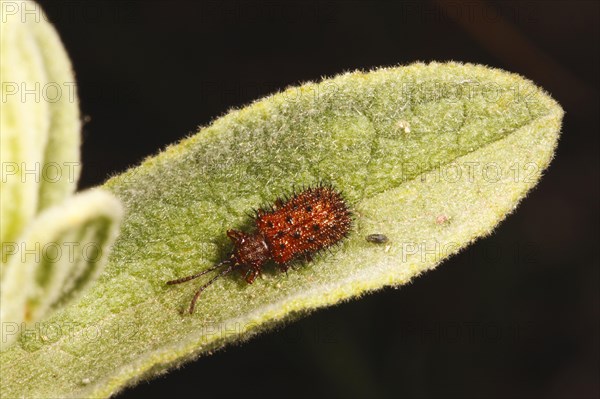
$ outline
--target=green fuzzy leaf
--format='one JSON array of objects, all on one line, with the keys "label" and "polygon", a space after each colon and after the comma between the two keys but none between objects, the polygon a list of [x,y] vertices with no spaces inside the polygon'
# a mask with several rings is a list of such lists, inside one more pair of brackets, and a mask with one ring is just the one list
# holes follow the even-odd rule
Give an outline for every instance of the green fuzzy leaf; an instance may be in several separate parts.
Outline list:
[{"label": "green fuzzy leaf", "polygon": [[[74,77],[69,59],[56,32],[41,14],[41,9],[34,3],[28,2],[2,2],[2,23],[0,27],[0,64],[1,90],[0,115],[2,174],[0,216],[2,220],[0,235],[2,242],[14,242],[38,212],[61,201],[74,192],[80,171],[79,145],[81,123],[79,117],[78,102]],[[22,19],[24,9],[29,10],[30,16]]]},{"label": "green fuzzy leaf", "polygon": [[74,78],[69,59],[56,32],[48,22],[38,5],[29,1],[2,1],[0,5],[1,14],[0,35],[0,116],[1,181],[0,190],[1,245],[0,282],[1,299],[0,318],[2,325],[0,345],[4,351],[31,324],[72,299],[97,277],[106,261],[109,248],[115,237],[122,210],[117,200],[108,193],[95,191],[70,197],[76,187],[80,169],[79,147],[81,126]]},{"label": "green fuzzy leaf", "polygon": [[52,205],[59,203],[74,192],[81,171],[80,156],[80,138],[81,124],[75,79],[69,58],[55,30],[49,23],[29,23],[29,30],[36,41],[40,56],[43,61],[48,82],[42,89],[45,98],[49,104],[49,113],[47,117],[49,124],[48,137],[44,152],[43,162],[41,166],[42,178],[40,184],[38,210],[42,210]]},{"label": "green fuzzy leaf", "polygon": [[122,207],[118,200],[108,193],[98,189],[94,189],[74,196],[65,201],[42,212],[24,234],[22,240],[3,247],[3,259],[12,255],[3,270],[0,316],[2,323],[2,348],[7,347],[32,322],[43,318],[48,312],[73,299],[90,282],[97,278],[108,257],[103,254],[108,252],[118,232],[118,227],[122,214]]},{"label": "green fuzzy leaf", "polygon": [[[45,325],[57,327],[62,333],[33,345],[22,340],[1,356],[3,397],[106,397],[127,385],[234,342],[264,331],[275,323],[384,287],[404,284],[494,228],[533,187],[552,158],[560,130],[563,111],[546,93],[517,75],[481,66],[452,63],[435,63],[344,74],[333,79],[289,89],[220,118],[210,126],[135,168],[110,180],[105,186],[124,202],[127,215],[104,275],[79,303],[56,313]],[[252,285],[247,285],[238,274],[222,278],[203,293],[193,315],[182,314],[202,280],[175,286],[165,286],[166,281],[204,270],[224,258],[231,249],[224,232],[229,228],[248,229],[252,223],[247,213],[302,185],[310,185],[327,181],[342,190],[355,215],[355,226],[349,238],[336,249],[284,275],[271,267]],[[375,233],[384,234],[390,240],[382,245],[365,240],[366,235]]]}]

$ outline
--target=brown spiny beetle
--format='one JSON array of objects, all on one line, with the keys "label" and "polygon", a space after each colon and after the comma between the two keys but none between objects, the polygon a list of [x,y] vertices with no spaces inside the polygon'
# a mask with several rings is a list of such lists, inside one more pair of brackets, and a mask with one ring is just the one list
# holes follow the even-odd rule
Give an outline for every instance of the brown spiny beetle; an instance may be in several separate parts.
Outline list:
[{"label": "brown spiny beetle", "polygon": [[322,184],[294,194],[289,198],[276,200],[274,206],[256,211],[254,221],[256,231],[249,233],[229,229],[226,234],[233,242],[234,248],[229,258],[210,268],[194,275],[166,282],[169,284],[177,284],[189,281],[224,266],[223,270],[196,291],[189,308],[191,314],[201,293],[218,278],[223,276],[238,268],[245,272],[245,278],[248,283],[252,283],[268,261],[273,260],[281,270],[286,271],[292,261],[300,259],[310,260],[315,253],[339,242],[348,235],[352,224],[352,215],[341,194],[331,186]]}]

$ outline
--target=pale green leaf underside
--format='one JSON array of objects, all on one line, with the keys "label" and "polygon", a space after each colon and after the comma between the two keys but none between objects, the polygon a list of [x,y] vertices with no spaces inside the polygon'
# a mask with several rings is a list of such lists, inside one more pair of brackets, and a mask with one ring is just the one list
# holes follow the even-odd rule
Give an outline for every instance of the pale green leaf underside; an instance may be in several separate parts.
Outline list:
[{"label": "pale green leaf underside", "polygon": [[0,78],[1,82],[0,123],[0,157],[2,161],[2,181],[0,185],[0,208],[2,255],[0,270],[1,305],[0,318],[2,325],[0,345],[4,351],[24,328],[16,328],[22,323],[32,323],[41,319],[61,305],[65,305],[98,276],[106,260],[110,246],[115,237],[122,212],[121,205],[113,196],[105,192],[94,191],[71,196],[76,187],[80,169],[80,121],[75,81],[70,61],[57,34],[37,4],[30,1],[14,2],[2,1],[0,7],[3,11],[0,38]]},{"label": "pale green leaf underside", "polygon": [[[76,194],[65,201],[42,212],[28,228],[19,242],[3,244],[3,255],[12,254],[3,272],[0,297],[1,301],[0,316],[2,327],[0,345],[4,351],[24,329],[21,323],[27,323],[30,329],[33,321],[41,320],[49,312],[71,300],[86,287],[88,283],[96,279],[107,259],[107,254],[118,232],[119,223],[122,216],[122,206],[112,195],[102,190],[96,189]],[[32,345],[39,345],[34,338]],[[27,336],[23,342],[31,338]]]},{"label": "pale green leaf underside", "polygon": [[[79,153],[81,124],[74,76],[69,59],[56,32],[43,16],[37,13],[40,7],[31,2],[6,2],[0,4],[6,13],[0,26],[0,74],[2,98],[0,105],[0,129],[2,133],[0,140],[0,154],[2,161],[2,176],[0,214],[2,221],[0,235],[2,242],[14,242],[39,211],[58,203],[74,192],[81,168]],[[28,18],[23,18],[22,12],[13,12],[21,7],[31,11]]]},{"label": "pale green leaf underside", "polygon": [[[1,356],[3,397],[107,396],[126,385],[227,344],[261,331],[274,323],[385,286],[403,284],[479,237],[489,233],[517,204],[538,179],[552,157],[560,129],[563,111],[548,95],[520,76],[481,66],[433,63],[347,74],[319,83],[293,88],[222,117],[197,134],[105,184],[123,201],[127,210],[122,229],[106,269],[98,284],[77,304],[57,313],[48,323],[72,327],[70,331],[33,347],[22,342]],[[204,293],[193,316],[179,314],[187,307],[198,282],[166,287],[165,281],[205,269],[224,257],[230,249],[224,232],[229,228],[248,228],[250,221],[246,213],[291,191],[293,186],[309,185],[321,181],[331,182],[343,191],[356,216],[355,227],[349,239],[332,252],[285,275],[271,268],[250,287],[236,274],[217,282]],[[383,233],[391,239],[386,246],[366,242],[366,234]],[[499,181],[487,165],[500,172]],[[455,171],[470,167],[471,173]]]}]

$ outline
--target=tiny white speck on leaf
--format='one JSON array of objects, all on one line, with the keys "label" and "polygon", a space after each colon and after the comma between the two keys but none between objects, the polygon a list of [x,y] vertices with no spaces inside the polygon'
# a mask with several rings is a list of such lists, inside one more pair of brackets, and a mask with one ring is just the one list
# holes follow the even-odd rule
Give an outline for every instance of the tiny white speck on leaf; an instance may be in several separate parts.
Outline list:
[{"label": "tiny white speck on leaf", "polygon": [[403,129],[404,133],[410,133],[410,131],[411,131],[409,122],[405,120],[400,120],[398,123],[398,127],[401,129]]}]

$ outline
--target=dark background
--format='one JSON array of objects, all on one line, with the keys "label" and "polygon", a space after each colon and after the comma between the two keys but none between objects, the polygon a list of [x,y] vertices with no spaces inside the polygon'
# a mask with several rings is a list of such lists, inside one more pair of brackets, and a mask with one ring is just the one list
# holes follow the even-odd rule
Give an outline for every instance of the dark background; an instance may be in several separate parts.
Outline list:
[{"label": "dark background", "polygon": [[82,111],[88,121],[84,128],[82,189],[102,183],[108,176],[121,172],[234,108],[282,88],[349,70],[435,60],[453,60],[486,64],[522,74],[547,90],[564,107],[566,114],[556,158],[535,190],[495,232],[402,289],[388,289],[321,311],[238,346],[232,346],[152,381],[123,391],[118,398],[179,397],[495,397],[599,398],[599,192],[598,137],[599,3],[594,1],[508,2],[412,2],[324,1],[320,2],[64,1],[40,1],[59,32],[72,59],[77,76]]}]

